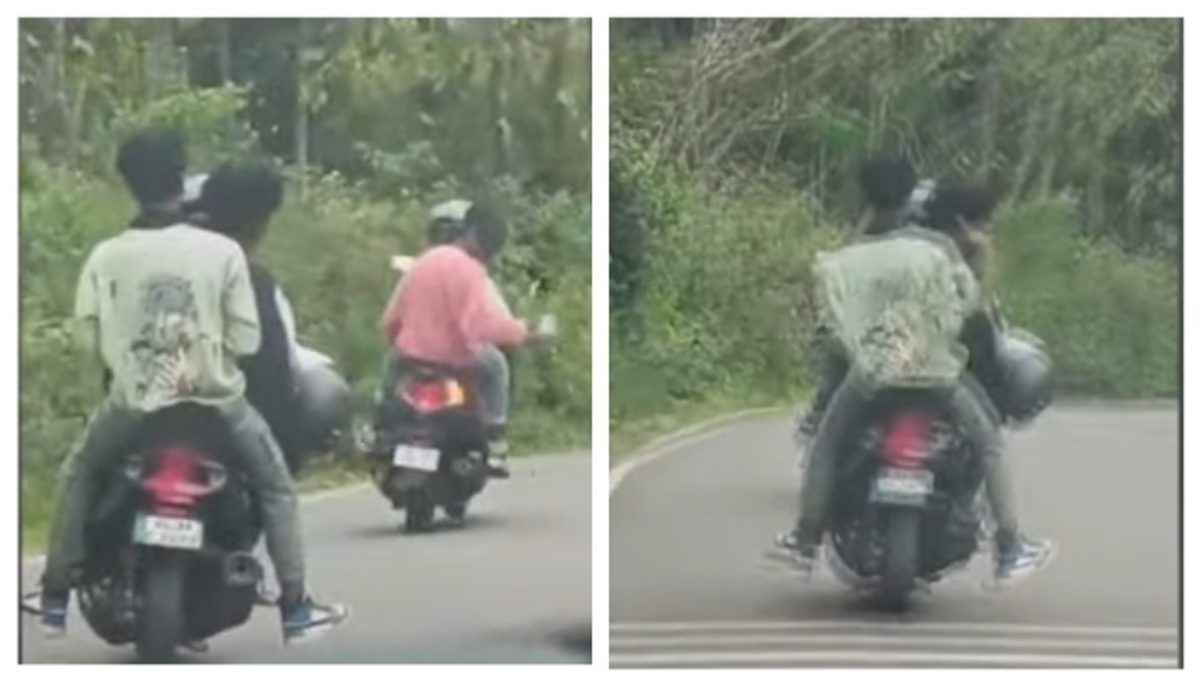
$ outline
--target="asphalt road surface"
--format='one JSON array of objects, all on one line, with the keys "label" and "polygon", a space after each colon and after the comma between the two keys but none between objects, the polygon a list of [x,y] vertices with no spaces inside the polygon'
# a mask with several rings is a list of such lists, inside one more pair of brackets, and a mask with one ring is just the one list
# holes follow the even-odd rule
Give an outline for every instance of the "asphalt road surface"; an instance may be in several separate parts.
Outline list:
[{"label": "asphalt road surface", "polygon": [[1095,667],[1175,667],[1179,664],[1180,454],[1178,408],[1143,409],[1051,408],[1035,425],[1011,437],[1008,457],[1014,460],[1023,524],[1031,534],[1055,538],[1061,547],[1053,564],[1022,584],[1000,591],[986,590],[987,559],[978,557],[966,571],[937,585],[905,616],[887,616],[867,608],[827,573],[809,585],[763,557],[775,534],[794,522],[798,476],[788,423],[781,419],[743,422],[674,450],[632,472],[611,495],[610,664],[614,667]]},{"label": "asphalt road surface", "polygon": [[[212,639],[206,655],[184,655],[184,661],[211,663],[590,663],[591,567],[591,465],[587,454],[513,460],[511,480],[491,482],[473,502],[466,527],[413,536],[400,533],[401,516],[371,487],[336,492],[307,501],[303,508],[311,583],[317,596],[351,604],[351,620],[317,641],[283,648],[277,611],[260,608],[246,625]],[[73,614],[67,638],[51,641],[43,637],[31,617],[21,619],[21,661],[27,663],[127,663],[133,660],[132,646],[112,648],[91,634],[81,616]],[[21,578],[24,589],[35,589],[38,569],[27,564]]]}]

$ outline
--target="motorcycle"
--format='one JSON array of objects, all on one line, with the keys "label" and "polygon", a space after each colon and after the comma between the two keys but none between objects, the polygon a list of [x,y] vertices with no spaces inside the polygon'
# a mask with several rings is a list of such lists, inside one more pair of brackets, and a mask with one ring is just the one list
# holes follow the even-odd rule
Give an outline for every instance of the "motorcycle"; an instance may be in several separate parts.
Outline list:
[{"label": "motorcycle", "polygon": [[908,607],[911,594],[966,566],[979,549],[987,534],[985,524],[988,520],[981,496],[984,476],[982,461],[936,396],[928,392],[907,390],[883,392],[872,401],[865,416],[866,430],[842,466],[831,516],[830,535],[826,548],[831,569],[847,586],[871,595],[882,608],[900,612]]},{"label": "motorcycle", "polygon": [[159,412],[147,418],[126,461],[108,474],[89,519],[85,560],[77,587],[78,606],[93,632],[112,646],[133,643],[140,662],[169,662],[179,646],[202,647],[205,639],[246,623],[256,605],[266,603],[260,592],[264,571],[252,553],[262,529],[254,498],[244,478],[220,459],[233,451],[226,424],[214,409],[183,403]]},{"label": "motorcycle", "polygon": [[[906,610],[913,590],[924,589],[963,568],[991,537],[992,524],[984,493],[983,460],[934,390],[886,390],[873,398],[866,409],[859,443],[851,446],[839,474],[827,548],[831,571],[850,587],[873,595],[882,609]],[[1051,364],[1042,341],[1025,330],[1010,328],[996,302],[993,308],[998,355],[995,382],[1001,390],[1002,408],[989,405],[997,424],[1005,428],[1017,428],[1032,422],[1050,402]],[[1009,395],[1031,387],[1037,388],[1037,402],[1014,401]]]},{"label": "motorcycle", "polygon": [[455,372],[435,365],[406,363],[389,396],[382,399],[382,415],[376,428],[375,447],[370,456],[372,476],[377,488],[392,504],[394,509],[405,511],[405,529],[411,533],[431,531],[434,525],[436,510],[439,506],[454,523],[463,525],[470,500],[482,490],[488,480],[488,445],[471,386]]}]

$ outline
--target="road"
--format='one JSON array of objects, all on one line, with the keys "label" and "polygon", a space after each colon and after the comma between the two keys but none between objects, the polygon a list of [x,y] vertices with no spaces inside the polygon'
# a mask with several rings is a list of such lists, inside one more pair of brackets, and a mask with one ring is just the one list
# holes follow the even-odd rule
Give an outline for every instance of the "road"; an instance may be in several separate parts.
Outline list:
[{"label": "road", "polygon": [[[492,482],[473,503],[466,528],[415,536],[400,534],[400,515],[370,486],[306,500],[302,510],[308,548],[310,578],[317,596],[350,603],[353,613],[349,622],[316,641],[286,648],[281,645],[278,615],[268,608],[257,610],[249,624],[212,639],[207,655],[184,657],[189,662],[215,663],[590,663],[590,654],[575,647],[581,633],[590,641],[591,589],[591,464],[587,454],[512,460],[512,479]],[[21,662],[123,663],[132,661],[132,647],[109,647],[91,634],[81,617],[74,615],[67,638],[50,642],[39,633],[32,617],[21,618]],[[23,570],[22,587],[35,589],[37,568]]]},{"label": "road", "polygon": [[1061,547],[1055,563],[1024,583],[1002,591],[983,590],[987,559],[978,557],[970,568],[938,585],[904,617],[886,617],[864,607],[827,574],[809,585],[762,558],[776,532],[789,527],[795,515],[798,477],[788,424],[782,419],[746,421],[677,448],[631,473],[610,496],[610,665],[620,667],[1176,667],[1179,660],[1178,624],[1180,619],[1179,410],[1073,407],[1049,410],[1035,425],[1011,437],[1008,455],[1014,461],[1023,523],[1029,533],[1054,537]]}]

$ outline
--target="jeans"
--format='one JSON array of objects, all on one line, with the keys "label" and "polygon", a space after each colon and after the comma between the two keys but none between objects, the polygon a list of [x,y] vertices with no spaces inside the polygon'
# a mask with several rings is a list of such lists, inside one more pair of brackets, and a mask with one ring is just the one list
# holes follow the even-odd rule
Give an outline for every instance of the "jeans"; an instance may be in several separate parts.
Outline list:
[{"label": "jeans", "polygon": [[[845,358],[833,350],[826,348],[819,353],[816,374],[818,385],[808,413],[818,418],[826,411],[835,393],[845,378],[849,370],[849,365]],[[962,381],[972,387],[973,391],[979,393],[986,410],[994,423],[999,426],[1004,423],[1004,417],[997,405],[997,396],[998,388],[989,388],[974,374],[968,373],[963,375]]]},{"label": "jeans", "polygon": [[[836,485],[840,449],[848,435],[857,425],[861,412],[872,397],[872,392],[851,372],[833,394],[814,438],[806,465],[800,500],[800,516],[796,530],[802,541],[816,544],[825,529],[829,503]],[[997,526],[997,537],[1001,543],[1015,540],[1019,532],[1013,492],[1012,479],[1007,463],[1002,459],[1003,439],[997,417],[981,385],[968,375],[964,375],[958,384],[947,391],[947,405],[955,421],[965,432],[980,454],[984,469],[986,494]]]},{"label": "jeans", "polygon": [[[83,563],[86,549],[85,538],[87,516],[101,479],[109,468],[124,457],[145,414],[105,399],[92,415],[83,437],[61,466],[57,496],[58,510],[51,527],[43,588],[50,593],[69,592],[74,571]],[[219,408],[228,425],[235,449],[233,456],[258,496],[262,510],[267,551],[272,561],[285,604],[302,600],[304,593],[305,569],[296,491],[282,453],[263,419],[243,397]]]},{"label": "jeans", "polygon": [[[474,372],[474,390],[476,394],[481,420],[487,428],[504,427],[508,422],[511,394],[511,372],[508,358],[497,346],[489,345],[483,348],[470,371]],[[389,350],[385,361],[383,381],[379,399],[381,404],[388,399],[399,377],[402,364],[394,352]]]}]

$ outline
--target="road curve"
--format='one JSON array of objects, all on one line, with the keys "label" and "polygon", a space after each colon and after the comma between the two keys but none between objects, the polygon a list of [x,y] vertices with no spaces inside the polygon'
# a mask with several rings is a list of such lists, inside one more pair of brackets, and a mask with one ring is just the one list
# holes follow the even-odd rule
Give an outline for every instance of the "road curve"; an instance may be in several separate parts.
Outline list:
[{"label": "road curve", "polygon": [[[590,663],[590,653],[579,648],[580,636],[590,636],[591,594],[591,465],[587,454],[513,460],[511,480],[492,482],[473,503],[466,528],[416,536],[400,534],[400,518],[371,486],[309,500],[302,508],[309,562],[309,574],[318,596],[348,602],[354,612],[349,622],[317,641],[287,648],[281,645],[277,613],[260,608],[247,625],[212,639],[208,654],[184,657],[185,661],[211,663]],[[110,647],[92,635],[80,616],[72,615],[69,637],[51,642],[43,637],[30,617],[21,618],[21,662],[26,663],[131,663],[132,647]],[[37,568],[22,571],[22,588],[35,589]]]},{"label": "road curve", "polygon": [[1180,660],[1179,409],[1117,409],[1097,407],[1051,409],[1033,426],[1011,437],[1008,456],[1014,463],[1023,523],[1031,533],[1056,538],[1061,549],[1053,565],[1025,583],[1003,591],[985,591],[986,561],[979,557],[965,572],[938,585],[904,617],[884,616],[865,607],[827,574],[809,585],[762,558],[775,532],[789,526],[795,517],[798,475],[787,423],[781,419],[746,421],[680,446],[629,475],[610,499],[610,666],[615,667],[1076,667],[1080,668],[1177,667]]}]

